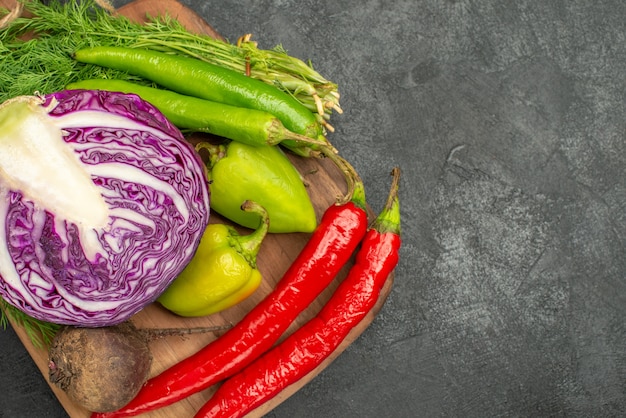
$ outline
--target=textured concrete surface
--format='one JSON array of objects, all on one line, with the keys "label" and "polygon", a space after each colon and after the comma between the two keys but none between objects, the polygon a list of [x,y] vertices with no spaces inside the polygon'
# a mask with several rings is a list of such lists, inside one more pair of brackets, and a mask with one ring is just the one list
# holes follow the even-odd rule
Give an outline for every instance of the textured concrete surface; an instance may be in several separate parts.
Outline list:
[{"label": "textured concrete surface", "polygon": [[[374,324],[326,371],[269,415],[273,417],[456,417],[519,416],[617,417],[626,415],[626,126],[625,121],[626,3],[621,0],[487,1],[456,0],[338,0],[325,2],[284,0],[209,2],[189,0],[184,2],[204,16],[217,30],[232,40],[251,31],[263,48],[281,44],[293,55],[311,60],[321,72],[341,85],[345,115],[334,118],[333,143],[361,174],[373,209],[379,210],[388,190],[390,168],[397,164],[403,169],[402,190],[404,241],[394,289]],[[61,417],[65,416],[10,330],[0,336],[0,417]]]}]

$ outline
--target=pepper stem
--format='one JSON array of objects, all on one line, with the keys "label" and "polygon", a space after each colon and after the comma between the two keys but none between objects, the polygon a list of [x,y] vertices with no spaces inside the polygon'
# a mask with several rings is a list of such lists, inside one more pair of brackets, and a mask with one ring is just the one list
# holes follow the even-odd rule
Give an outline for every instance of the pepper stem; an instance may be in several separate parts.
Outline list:
[{"label": "pepper stem", "polygon": [[[328,147],[329,151],[336,153],[338,152],[334,146],[328,141],[326,137],[322,136],[317,138],[313,138],[290,131],[286,129],[283,132],[283,138],[280,140],[290,140],[294,142],[295,148],[302,147],[308,147],[315,151],[317,151],[324,147]],[[290,149],[294,148],[294,146],[289,146]]]},{"label": "pepper stem", "polygon": [[392,233],[400,235],[401,231],[400,210],[399,199],[398,195],[400,175],[400,171],[399,167],[393,167],[391,174],[393,177],[391,188],[385,205],[383,209],[371,225],[370,228],[376,230],[381,233]]},{"label": "pepper stem", "polygon": [[351,202],[362,209],[366,211],[366,201],[364,185],[360,176],[351,164],[337,153],[327,147],[325,147],[321,150],[324,156],[332,160],[335,165],[343,172],[347,185],[347,192],[344,196],[337,198],[337,204],[344,204],[348,202]]},{"label": "pepper stem", "polygon": [[262,243],[268,232],[270,223],[269,215],[263,206],[251,200],[246,200],[241,206],[242,210],[260,215],[261,219],[259,227],[249,234],[245,235],[240,235],[236,233],[231,233],[230,239],[231,241],[231,245],[246,259],[251,267],[256,268],[256,258]]},{"label": "pepper stem", "polygon": [[226,146],[223,144],[214,144],[206,141],[202,141],[195,145],[195,149],[198,153],[202,150],[206,150],[208,153],[208,164],[209,168],[213,167],[219,160],[225,156],[226,152]]}]

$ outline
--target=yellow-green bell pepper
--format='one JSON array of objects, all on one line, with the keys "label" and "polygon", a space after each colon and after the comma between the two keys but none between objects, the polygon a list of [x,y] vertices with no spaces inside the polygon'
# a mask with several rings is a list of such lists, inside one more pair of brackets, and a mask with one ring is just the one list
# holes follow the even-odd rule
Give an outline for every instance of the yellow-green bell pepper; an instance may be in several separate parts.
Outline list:
[{"label": "yellow-green bell pepper", "polygon": [[254,202],[246,201],[242,206],[242,210],[254,212],[261,216],[262,222],[256,230],[247,235],[240,235],[233,227],[222,224],[209,224],[204,232],[194,257],[181,273],[159,297],[158,302],[173,313],[186,317],[206,316],[226,309],[244,300],[256,290],[262,281],[262,276],[256,265],[256,256],[269,228],[269,218],[264,208]]}]

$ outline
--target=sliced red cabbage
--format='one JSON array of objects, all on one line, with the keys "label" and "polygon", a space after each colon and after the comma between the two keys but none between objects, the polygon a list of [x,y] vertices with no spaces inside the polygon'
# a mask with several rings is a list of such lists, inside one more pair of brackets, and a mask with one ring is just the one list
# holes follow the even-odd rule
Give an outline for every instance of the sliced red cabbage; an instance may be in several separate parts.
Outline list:
[{"label": "sliced red cabbage", "polygon": [[157,298],[186,265],[194,254],[209,217],[209,196],[204,166],[191,146],[177,129],[155,108],[137,96],[101,91],[74,90],[55,93],[44,97],[21,97],[0,105],[0,220],[0,297],[36,319],[61,324],[85,326],[108,326],[126,320]]}]

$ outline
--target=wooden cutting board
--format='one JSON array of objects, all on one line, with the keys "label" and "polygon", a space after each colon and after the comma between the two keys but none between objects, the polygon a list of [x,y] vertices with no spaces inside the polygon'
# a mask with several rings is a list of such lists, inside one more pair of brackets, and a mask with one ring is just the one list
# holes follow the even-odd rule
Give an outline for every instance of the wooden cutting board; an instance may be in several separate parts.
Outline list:
[{"label": "wooden cutting board", "polygon": [[[131,319],[139,327],[152,327],[156,328],[210,326],[236,323],[272,289],[309,239],[309,234],[296,233],[292,234],[271,234],[266,238],[258,255],[258,266],[264,278],[262,285],[253,295],[243,302],[225,311],[203,318],[178,318],[155,303],[150,305]],[[335,199],[345,193],[346,187],[343,175],[330,161],[306,159],[290,155],[290,159],[309,184],[309,192],[319,220],[327,207],[335,203]],[[137,0],[117,10],[121,14],[137,21],[144,21],[145,17],[168,14],[178,20],[190,30],[216,37],[221,37],[204,19],[175,0]],[[156,374],[195,352],[219,336],[211,334],[197,335],[167,338],[153,342],[151,346],[154,356],[152,375]],[[252,412],[249,417],[258,417],[267,413],[310,381],[325,368],[368,327],[384,303],[392,287],[393,277],[389,278],[375,308],[351,333],[331,356],[320,366],[298,382],[290,386],[277,396]],[[191,417],[213,393],[216,388],[210,388],[175,404],[142,416],[160,418]],[[347,272],[350,266],[346,266],[328,289],[298,318],[285,335],[289,334],[317,313]],[[33,346],[22,328],[14,326],[16,332],[39,368],[44,377],[48,382],[48,357],[46,351]],[[51,385],[53,391],[70,416],[74,418],[89,417],[89,412],[75,404],[55,386]],[[13,7],[15,0],[0,0],[1,7]],[[211,222],[227,222],[217,214],[211,214]],[[348,161],[350,156],[344,156]]]}]

